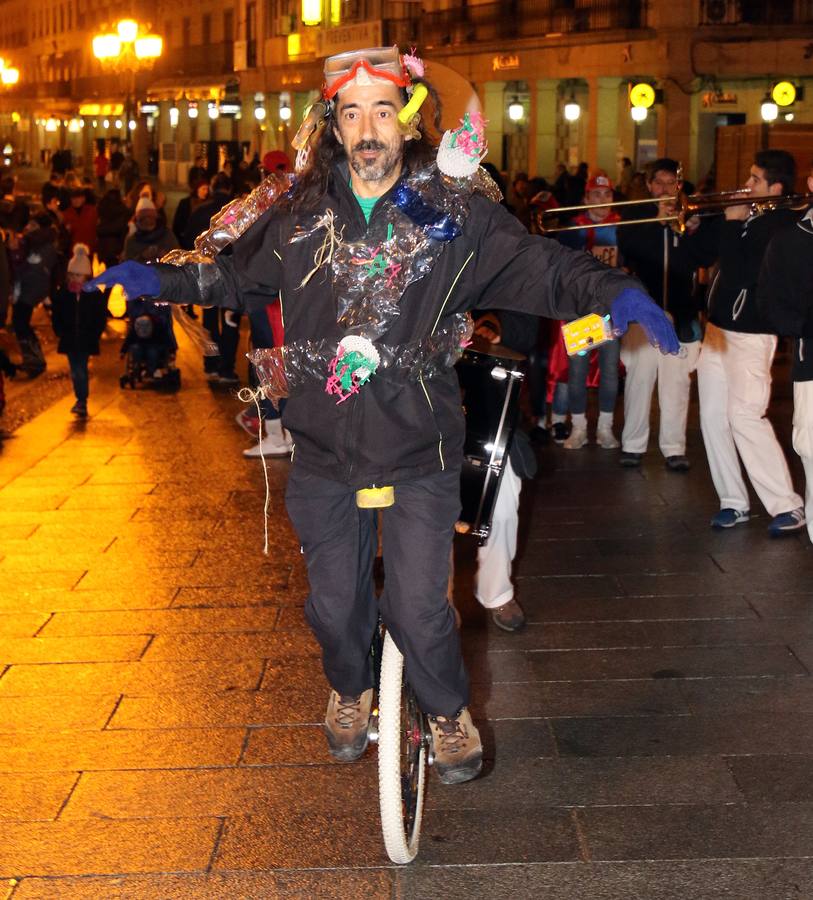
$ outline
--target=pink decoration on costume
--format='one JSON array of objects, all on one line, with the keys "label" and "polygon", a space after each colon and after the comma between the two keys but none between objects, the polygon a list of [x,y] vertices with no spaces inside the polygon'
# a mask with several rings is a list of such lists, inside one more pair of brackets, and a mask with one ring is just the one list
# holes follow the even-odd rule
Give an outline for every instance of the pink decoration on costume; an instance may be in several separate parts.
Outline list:
[{"label": "pink decoration on costume", "polygon": [[353,395],[359,392],[360,386],[357,382],[354,375],[352,385],[348,391],[344,391],[341,380],[341,375],[349,368],[346,364],[342,366],[343,357],[336,356],[331,361],[329,367],[331,373],[327,379],[325,389],[327,394],[338,396],[337,405],[348,399]]},{"label": "pink decoration on costume", "polygon": [[394,286],[394,279],[398,276],[403,264],[390,262],[385,271],[387,274],[387,286],[390,288]]},{"label": "pink decoration on costume", "polygon": [[476,132],[479,138],[481,144],[483,139],[487,122],[478,110],[470,115],[470,123]]},{"label": "pink decoration on costume", "polygon": [[418,58],[416,48],[412,47],[409,54],[404,54],[401,60],[413,77],[423,77],[425,73],[425,65],[422,59]]},{"label": "pink decoration on costume", "polygon": [[464,130],[457,135],[456,143],[458,148],[467,155],[471,157],[479,157],[481,151],[480,142],[477,135],[469,131]]}]

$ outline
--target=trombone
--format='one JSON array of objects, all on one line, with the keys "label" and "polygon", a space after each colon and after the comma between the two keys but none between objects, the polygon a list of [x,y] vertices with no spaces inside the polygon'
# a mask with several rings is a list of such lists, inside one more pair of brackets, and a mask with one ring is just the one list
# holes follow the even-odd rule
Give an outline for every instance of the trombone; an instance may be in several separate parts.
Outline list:
[{"label": "trombone", "polygon": [[[749,205],[753,216],[781,208],[803,208],[813,203],[813,193],[802,194],[751,196],[750,189],[738,189],[732,191],[704,194],[685,195],[681,194],[654,198],[648,198],[556,208],[540,211],[537,221],[542,234],[548,234],[606,227],[620,227],[658,222],[667,223],[679,234],[685,233],[690,218],[721,215],[728,206]],[[579,213],[594,209],[625,207],[648,204],[672,203],[675,208],[671,215],[650,217],[609,222],[595,222],[578,225],[557,226],[546,229],[544,219],[575,212]]]}]

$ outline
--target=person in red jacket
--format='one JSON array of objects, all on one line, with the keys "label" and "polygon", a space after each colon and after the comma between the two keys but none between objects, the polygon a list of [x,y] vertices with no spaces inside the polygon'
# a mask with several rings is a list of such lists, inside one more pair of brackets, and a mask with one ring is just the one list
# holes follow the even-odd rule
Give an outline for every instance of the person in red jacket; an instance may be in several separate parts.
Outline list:
[{"label": "person in red jacket", "polygon": [[63,212],[63,223],[70,233],[70,239],[71,251],[77,243],[85,244],[89,249],[91,259],[96,249],[98,216],[96,207],[88,203],[85,189],[75,188],[71,193],[70,206]]}]

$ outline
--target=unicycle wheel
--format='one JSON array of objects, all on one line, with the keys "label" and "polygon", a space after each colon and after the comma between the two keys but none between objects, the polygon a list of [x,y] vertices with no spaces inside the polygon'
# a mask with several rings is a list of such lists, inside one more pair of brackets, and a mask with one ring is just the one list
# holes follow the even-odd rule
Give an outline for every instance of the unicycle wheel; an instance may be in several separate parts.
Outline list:
[{"label": "unicycle wheel", "polygon": [[389,633],[385,634],[382,653],[379,690],[378,745],[379,802],[383,836],[387,854],[393,862],[402,864],[411,862],[417,856],[423,808],[427,747],[424,716],[419,707],[413,691],[403,677],[403,658]]}]

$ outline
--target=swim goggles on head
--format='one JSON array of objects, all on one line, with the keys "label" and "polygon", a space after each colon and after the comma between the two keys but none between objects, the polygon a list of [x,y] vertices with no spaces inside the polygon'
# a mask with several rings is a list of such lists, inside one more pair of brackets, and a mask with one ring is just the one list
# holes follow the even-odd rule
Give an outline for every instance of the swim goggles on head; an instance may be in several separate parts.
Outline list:
[{"label": "swim goggles on head", "polygon": [[399,87],[404,88],[411,84],[411,77],[402,59],[397,46],[345,52],[326,59],[324,69],[323,98],[332,100],[338,91],[359,76],[361,81],[365,75],[371,78],[384,78]]}]

